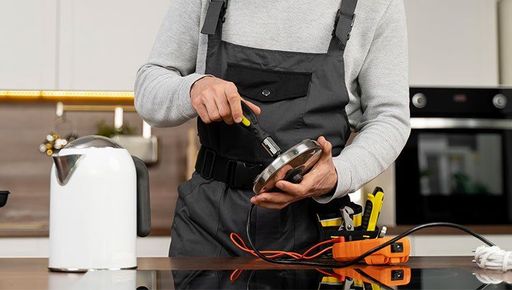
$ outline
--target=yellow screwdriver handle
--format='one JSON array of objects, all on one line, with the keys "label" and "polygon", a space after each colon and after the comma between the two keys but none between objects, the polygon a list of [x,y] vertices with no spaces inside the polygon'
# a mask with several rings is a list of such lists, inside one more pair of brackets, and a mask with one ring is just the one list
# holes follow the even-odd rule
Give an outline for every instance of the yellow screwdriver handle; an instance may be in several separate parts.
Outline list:
[{"label": "yellow screwdriver handle", "polygon": [[242,116],[242,119],[241,124],[246,127],[249,127],[251,125],[251,121],[247,118],[244,116]]},{"label": "yellow screwdriver handle", "polygon": [[383,191],[378,191],[377,193],[369,195],[369,200],[371,200],[372,204],[372,208],[368,225],[367,230],[369,231],[373,231],[375,230],[382,207],[383,203],[384,195]]}]

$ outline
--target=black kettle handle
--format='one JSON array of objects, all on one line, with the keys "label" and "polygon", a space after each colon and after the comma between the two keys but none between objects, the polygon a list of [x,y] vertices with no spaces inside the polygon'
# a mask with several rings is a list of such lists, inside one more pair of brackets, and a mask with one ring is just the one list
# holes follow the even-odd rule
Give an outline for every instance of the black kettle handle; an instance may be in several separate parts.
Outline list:
[{"label": "black kettle handle", "polygon": [[144,162],[140,159],[138,157],[132,156],[135,165],[137,178],[137,235],[140,237],[144,237],[149,235],[151,230],[151,211],[150,200],[149,179],[149,175],[148,170]]},{"label": "black kettle handle", "polygon": [[11,193],[8,191],[0,191],[0,208],[4,206],[5,206],[6,202],[7,202],[8,196]]}]

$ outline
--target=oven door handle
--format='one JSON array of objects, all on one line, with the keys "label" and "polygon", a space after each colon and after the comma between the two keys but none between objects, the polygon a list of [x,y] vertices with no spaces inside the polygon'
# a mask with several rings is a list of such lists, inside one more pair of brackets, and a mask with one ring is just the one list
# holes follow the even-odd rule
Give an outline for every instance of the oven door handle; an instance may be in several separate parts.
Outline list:
[{"label": "oven door handle", "polygon": [[460,118],[411,118],[410,123],[412,129],[493,129],[508,130],[512,130],[512,120],[504,119],[482,119]]}]

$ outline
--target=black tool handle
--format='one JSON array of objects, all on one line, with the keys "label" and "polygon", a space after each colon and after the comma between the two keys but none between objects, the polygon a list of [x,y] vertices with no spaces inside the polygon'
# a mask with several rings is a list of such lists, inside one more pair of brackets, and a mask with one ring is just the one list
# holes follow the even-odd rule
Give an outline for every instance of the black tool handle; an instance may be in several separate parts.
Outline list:
[{"label": "black tool handle", "polygon": [[248,130],[261,142],[262,142],[269,136],[260,126],[256,115],[245,102],[241,102],[243,114],[246,119],[250,121],[249,125],[247,123],[243,121],[239,124],[244,128]]},{"label": "black tool handle", "polygon": [[365,204],[364,213],[362,217],[362,221],[361,226],[362,230],[366,230],[368,227],[371,215],[371,213],[373,209],[373,203],[369,200],[367,200]]},{"label": "black tool handle", "polygon": [[281,154],[281,150],[277,143],[272,139],[270,135],[263,130],[259,124],[258,119],[254,112],[250,108],[247,104],[242,101],[241,103],[243,112],[243,119],[239,126],[241,126],[252,133],[262,146],[269,154],[273,158],[275,158]]}]

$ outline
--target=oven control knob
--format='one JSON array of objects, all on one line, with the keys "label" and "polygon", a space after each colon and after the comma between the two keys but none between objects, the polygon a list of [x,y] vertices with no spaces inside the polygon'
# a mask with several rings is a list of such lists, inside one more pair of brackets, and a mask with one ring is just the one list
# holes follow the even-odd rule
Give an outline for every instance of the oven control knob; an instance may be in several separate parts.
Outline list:
[{"label": "oven control knob", "polygon": [[412,102],[415,107],[420,109],[425,107],[427,104],[427,100],[426,96],[422,93],[416,93],[412,98]]},{"label": "oven control knob", "polygon": [[498,94],[494,96],[492,100],[494,106],[499,109],[503,109],[506,107],[507,103],[507,98],[505,95],[501,94]]}]

